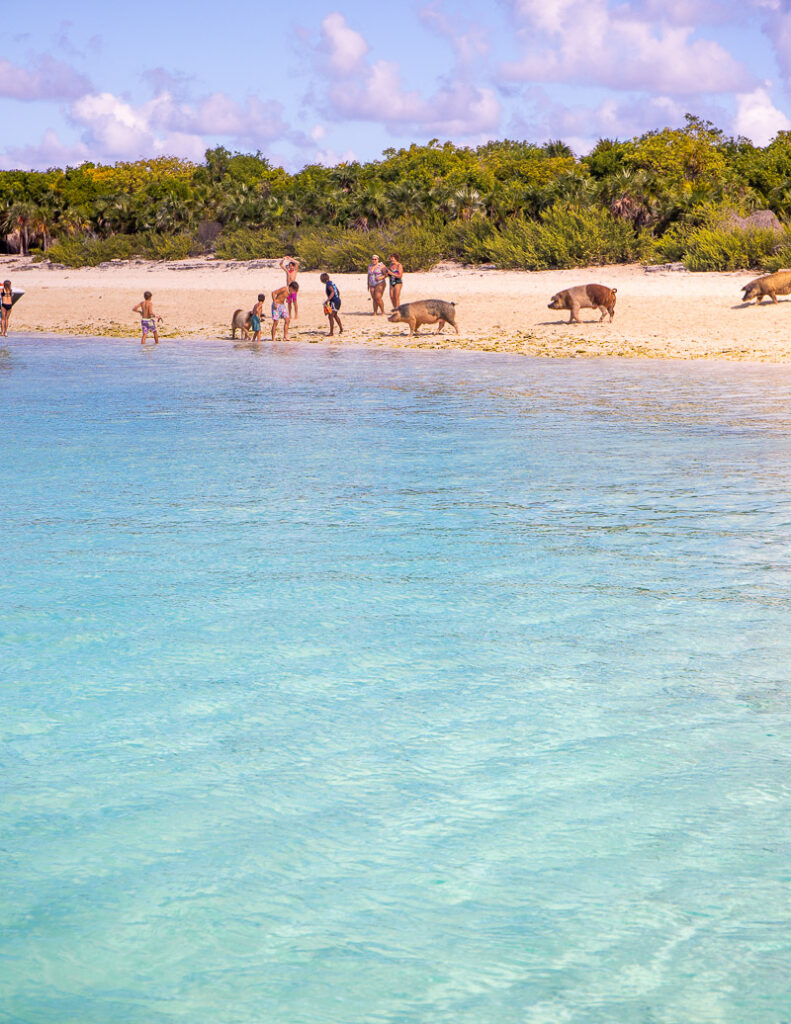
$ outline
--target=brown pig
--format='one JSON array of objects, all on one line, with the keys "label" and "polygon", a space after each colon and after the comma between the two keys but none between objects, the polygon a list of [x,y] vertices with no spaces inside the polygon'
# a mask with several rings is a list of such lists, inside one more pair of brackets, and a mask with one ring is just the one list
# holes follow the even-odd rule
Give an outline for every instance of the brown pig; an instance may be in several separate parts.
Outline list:
[{"label": "brown pig", "polygon": [[231,325],[231,337],[235,339],[235,333],[238,328],[241,337],[243,341],[249,339],[251,328],[251,313],[243,311],[242,309],[238,309],[233,313]]},{"label": "brown pig", "polygon": [[569,323],[580,323],[579,314],[580,309],[585,308],[601,309],[600,322],[609,312],[610,322],[613,320],[615,308],[617,290],[598,284],[589,284],[569,288],[554,294],[548,306],[549,310],[570,310],[570,318]]},{"label": "brown pig", "polygon": [[419,327],[426,324],[440,323],[436,333],[440,333],[446,323],[450,324],[458,335],[458,330],[455,319],[455,303],[436,299],[412,301],[401,305],[388,317],[389,322],[409,324],[409,336],[416,334]]},{"label": "brown pig", "polygon": [[791,270],[782,269],[770,274],[753,280],[742,288],[744,301],[749,303],[752,299],[756,299],[756,305],[761,303],[764,297],[768,296],[777,304],[777,295],[786,295],[791,293]]}]

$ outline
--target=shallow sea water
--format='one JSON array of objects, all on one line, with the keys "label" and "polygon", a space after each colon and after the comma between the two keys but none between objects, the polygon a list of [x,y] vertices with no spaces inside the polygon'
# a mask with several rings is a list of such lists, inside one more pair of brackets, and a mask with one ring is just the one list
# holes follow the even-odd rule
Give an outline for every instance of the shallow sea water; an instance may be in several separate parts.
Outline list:
[{"label": "shallow sea water", "polygon": [[12,338],[0,350],[3,573],[0,577],[2,808],[0,815],[0,1020],[18,1024],[546,1024],[558,1022],[780,1022],[791,1018],[791,368],[705,363],[550,361],[467,354],[173,342],[143,353],[133,342]]}]

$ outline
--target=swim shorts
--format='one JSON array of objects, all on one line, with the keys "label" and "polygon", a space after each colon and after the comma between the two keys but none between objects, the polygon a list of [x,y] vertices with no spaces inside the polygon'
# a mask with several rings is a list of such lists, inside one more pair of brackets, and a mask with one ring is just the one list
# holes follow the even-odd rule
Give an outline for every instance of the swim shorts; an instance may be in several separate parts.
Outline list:
[{"label": "swim shorts", "polygon": [[257,332],[261,330],[261,322],[260,317],[254,314],[251,314],[251,328],[253,332]]},{"label": "swim shorts", "polygon": [[277,304],[272,302],[271,311],[272,320],[289,320],[289,314],[288,309],[285,303]]},{"label": "swim shorts", "polygon": [[142,333],[144,336],[148,333],[156,333],[156,322],[154,318],[142,318],[141,323]]}]

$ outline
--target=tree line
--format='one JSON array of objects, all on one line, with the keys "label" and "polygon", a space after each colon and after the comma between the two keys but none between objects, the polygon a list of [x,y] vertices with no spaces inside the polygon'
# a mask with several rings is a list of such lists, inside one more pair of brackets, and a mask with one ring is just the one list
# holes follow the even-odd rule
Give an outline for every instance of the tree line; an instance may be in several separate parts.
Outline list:
[{"label": "tree line", "polygon": [[[791,260],[791,132],[782,132],[765,148],[727,135],[710,123],[688,114],[684,127],[649,132],[630,140],[601,139],[587,156],[577,158],[564,142],[495,141],[473,148],[438,142],[386,150],[378,161],[307,166],[291,175],[261,154],[232,153],[223,147],[208,149],[201,164],[170,157],[102,165],[91,163],[44,171],[0,170],[0,229],[7,250],[76,265],[139,255],[166,260],[211,251],[224,258],[253,259],[294,251],[305,266],[344,270],[362,269],[372,251],[397,250],[407,270],[423,269],[444,258],[530,269],[635,260],[659,262],[681,260],[693,269],[770,268]],[[756,211],[771,211],[758,225],[738,219]]]}]

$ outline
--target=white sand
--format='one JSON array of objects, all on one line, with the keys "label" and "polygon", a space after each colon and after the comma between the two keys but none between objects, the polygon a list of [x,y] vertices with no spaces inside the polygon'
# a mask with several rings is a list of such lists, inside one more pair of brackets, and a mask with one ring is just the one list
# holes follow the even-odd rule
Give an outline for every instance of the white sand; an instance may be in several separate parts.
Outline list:
[{"label": "white sand", "polygon": [[[438,297],[456,302],[459,336],[447,327],[439,337],[430,326],[410,341],[407,327],[372,315],[364,274],[333,274],[342,296],[343,342],[394,346],[451,347],[560,357],[604,356],[720,359],[791,362],[791,299],[749,307],[741,305],[741,286],[757,275],[748,272],[695,274],[674,270],[647,270],[637,265],[533,273],[470,268],[445,263],[429,273],[406,274],[401,301]],[[269,295],[285,278],[275,261],[239,263],[199,259],[170,263],[141,261],[78,269],[58,268],[17,257],[0,257],[0,274],[27,292],[13,310],[10,327],[14,331],[129,337],[139,337],[139,318],[130,311],[146,290],[152,291],[155,310],[163,317],[161,337],[230,338],[230,319],[235,308],[250,309],[259,290],[267,293],[263,340],[269,339]],[[568,315],[547,309],[550,295],[563,288],[592,281],[618,288],[615,322],[599,323],[596,310],[582,311],[583,325],[567,325]],[[299,322],[292,326],[292,341],[325,343],[327,323],[322,311],[324,291],[317,272],[300,273]]]}]

